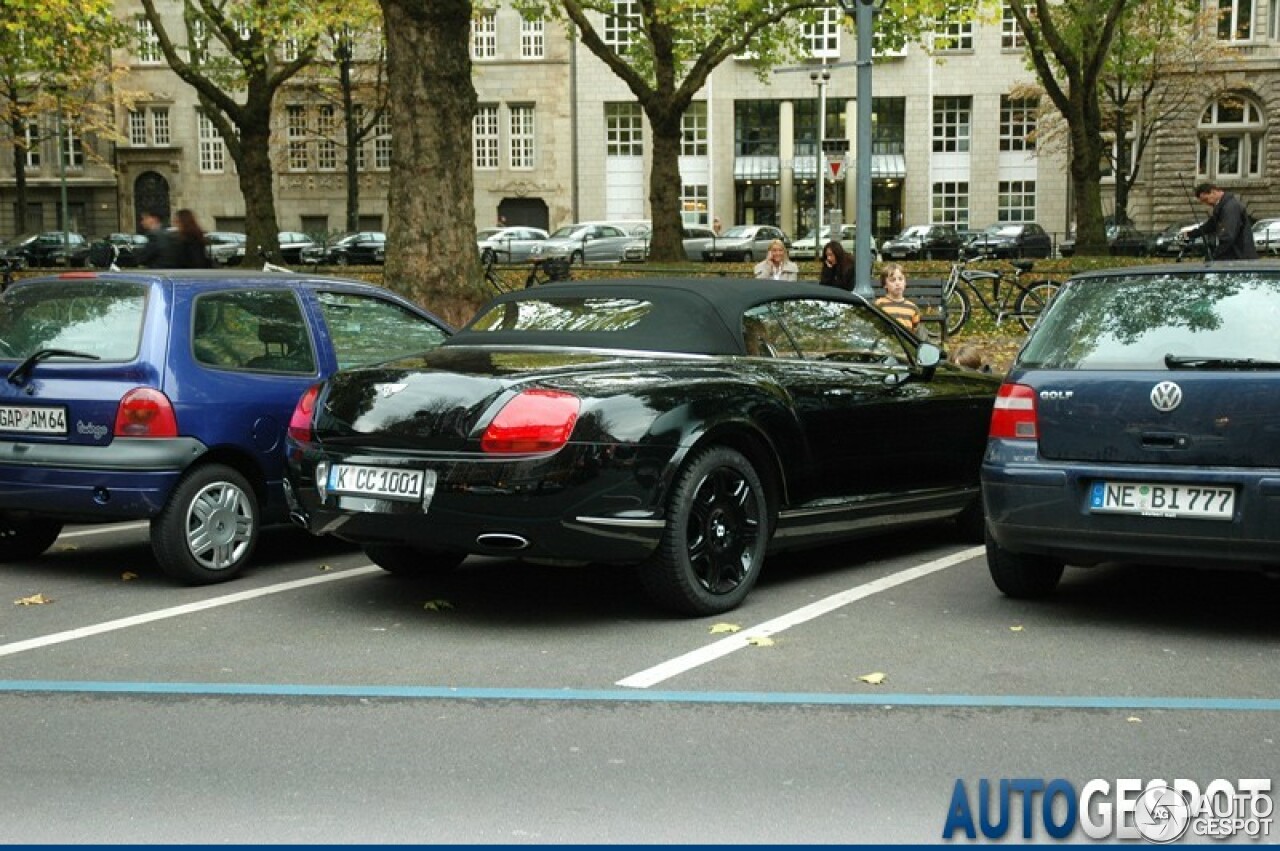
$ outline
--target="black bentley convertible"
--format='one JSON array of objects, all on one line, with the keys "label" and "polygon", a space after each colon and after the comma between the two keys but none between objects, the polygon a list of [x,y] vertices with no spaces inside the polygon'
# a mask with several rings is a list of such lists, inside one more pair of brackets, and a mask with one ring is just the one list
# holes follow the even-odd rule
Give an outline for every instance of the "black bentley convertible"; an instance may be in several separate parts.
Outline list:
[{"label": "black bentley convertible", "polygon": [[717,279],[567,282],[502,294],[437,350],[373,367],[340,372],[302,397],[289,427],[289,487],[295,519],[313,531],[360,543],[373,561],[396,574],[451,570],[469,553],[637,565],[645,589],[665,608],[698,616],[737,607],[757,581],[767,551],[831,541],[928,521],[955,520],[966,536],[982,540],[978,476],[998,379],[945,364],[936,345],[919,342],[857,295],[805,283]]}]

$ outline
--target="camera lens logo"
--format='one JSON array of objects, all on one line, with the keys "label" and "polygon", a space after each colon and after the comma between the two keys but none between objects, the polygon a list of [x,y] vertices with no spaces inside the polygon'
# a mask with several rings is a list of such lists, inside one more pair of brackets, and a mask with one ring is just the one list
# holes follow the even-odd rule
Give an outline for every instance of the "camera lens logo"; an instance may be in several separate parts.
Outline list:
[{"label": "camera lens logo", "polygon": [[1187,830],[1191,817],[1190,803],[1178,792],[1167,786],[1149,786],[1137,800],[1134,813],[1134,824],[1140,835],[1148,841],[1159,843],[1166,843],[1178,840]]}]

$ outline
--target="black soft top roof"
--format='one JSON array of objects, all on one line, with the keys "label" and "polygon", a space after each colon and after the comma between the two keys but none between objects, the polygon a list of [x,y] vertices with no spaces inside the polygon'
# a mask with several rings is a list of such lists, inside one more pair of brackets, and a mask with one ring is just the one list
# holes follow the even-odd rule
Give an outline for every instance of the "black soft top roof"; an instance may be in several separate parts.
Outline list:
[{"label": "black soft top roof", "polygon": [[702,278],[621,279],[559,282],[500,295],[478,313],[477,318],[499,305],[532,300],[542,301],[631,298],[648,301],[653,308],[632,326],[619,330],[600,331],[516,330],[471,330],[475,319],[447,341],[444,345],[544,345],[720,355],[743,354],[741,316],[745,310],[768,300],[817,297],[853,303],[866,302],[858,295],[808,282],[794,282],[725,277]]}]

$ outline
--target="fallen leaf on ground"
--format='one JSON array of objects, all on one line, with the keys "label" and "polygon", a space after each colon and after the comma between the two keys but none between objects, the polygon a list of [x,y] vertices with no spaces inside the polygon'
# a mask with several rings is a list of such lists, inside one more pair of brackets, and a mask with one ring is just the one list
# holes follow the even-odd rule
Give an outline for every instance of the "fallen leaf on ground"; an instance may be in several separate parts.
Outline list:
[{"label": "fallen leaf on ground", "polygon": [[1142,723],[1142,718],[1135,716],[1130,716],[1125,720],[1130,723]]},{"label": "fallen leaf on ground", "polygon": [[317,568],[321,571],[328,571],[332,570],[331,565],[327,564],[322,564]]},{"label": "fallen leaf on ground", "polygon": [[52,598],[48,598],[40,593],[13,601],[15,605],[25,606],[44,605],[54,602]]},{"label": "fallen leaf on ground", "polygon": [[122,581],[131,581],[137,579],[138,575],[135,573],[130,571],[126,571],[122,573],[121,578]]},{"label": "fallen leaf on ground", "polygon": [[709,634],[728,634],[738,632],[741,628],[739,625],[730,623],[717,623],[712,625],[709,629]]},{"label": "fallen leaf on ground", "polygon": [[63,552],[72,552],[78,550],[78,546],[73,544],[66,544],[57,546],[54,551]]},{"label": "fallen leaf on ground", "polygon": [[428,611],[442,611],[454,608],[449,601],[440,599],[425,601],[423,608]]},{"label": "fallen leaf on ground", "polygon": [[886,681],[887,675],[881,672],[874,672],[865,675],[859,676],[858,679],[859,680],[872,685],[879,685]]},{"label": "fallen leaf on ground", "polygon": [[1010,631],[1019,632],[1024,630],[1024,627],[1021,625],[1010,626]]},{"label": "fallen leaf on ground", "polygon": [[753,636],[746,639],[749,645],[761,647],[773,646],[775,643],[772,638],[765,636]]}]

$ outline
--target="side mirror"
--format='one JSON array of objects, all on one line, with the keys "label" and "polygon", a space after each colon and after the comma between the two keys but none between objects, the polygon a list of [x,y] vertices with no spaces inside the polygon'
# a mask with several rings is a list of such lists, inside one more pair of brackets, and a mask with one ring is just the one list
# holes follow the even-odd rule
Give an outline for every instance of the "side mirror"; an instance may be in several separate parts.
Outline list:
[{"label": "side mirror", "polygon": [[926,377],[930,377],[936,369],[942,359],[942,350],[932,342],[921,342],[917,348],[916,362]]}]

